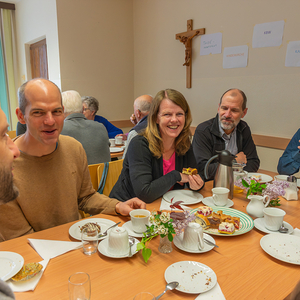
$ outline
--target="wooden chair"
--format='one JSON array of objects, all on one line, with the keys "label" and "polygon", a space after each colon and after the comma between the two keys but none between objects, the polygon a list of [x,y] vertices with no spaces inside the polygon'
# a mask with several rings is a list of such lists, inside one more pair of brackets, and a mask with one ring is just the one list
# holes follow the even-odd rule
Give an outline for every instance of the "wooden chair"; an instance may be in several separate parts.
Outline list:
[{"label": "wooden chair", "polygon": [[[109,162],[109,166],[106,179],[105,185],[103,190],[103,194],[109,196],[110,193],[113,187],[116,183],[122,170],[123,166],[123,159],[120,159],[115,161]],[[103,171],[104,169],[104,163],[102,164],[100,164],[97,170],[98,183],[98,187],[101,180]]]},{"label": "wooden chair", "polygon": [[11,139],[14,139],[16,136],[16,131],[15,130],[13,131],[8,131],[7,133]]},{"label": "wooden chair", "polygon": [[94,189],[97,191],[98,187],[98,183],[97,170],[100,165],[105,165],[102,163],[98,163],[100,164],[94,164],[88,165],[90,175],[92,184]]}]

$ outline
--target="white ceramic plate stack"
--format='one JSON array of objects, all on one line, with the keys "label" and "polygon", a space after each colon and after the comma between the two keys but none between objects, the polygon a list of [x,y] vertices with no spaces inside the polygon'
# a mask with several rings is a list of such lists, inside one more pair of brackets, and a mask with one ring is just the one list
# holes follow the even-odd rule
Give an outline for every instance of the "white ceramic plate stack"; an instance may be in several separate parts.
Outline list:
[{"label": "white ceramic plate stack", "polygon": [[174,281],[180,282],[176,290],[186,293],[195,294],[203,293],[210,290],[216,285],[217,281],[217,277],[215,273],[212,269],[205,265],[201,263],[194,261],[181,261],[173,264],[169,266],[166,270],[164,275],[167,283]]},{"label": "white ceramic plate stack", "polygon": [[197,192],[190,190],[172,190],[163,195],[163,199],[168,202],[171,202],[172,200],[172,203],[179,201],[183,201],[182,205],[196,204],[201,202],[203,198],[203,196],[198,192]]}]

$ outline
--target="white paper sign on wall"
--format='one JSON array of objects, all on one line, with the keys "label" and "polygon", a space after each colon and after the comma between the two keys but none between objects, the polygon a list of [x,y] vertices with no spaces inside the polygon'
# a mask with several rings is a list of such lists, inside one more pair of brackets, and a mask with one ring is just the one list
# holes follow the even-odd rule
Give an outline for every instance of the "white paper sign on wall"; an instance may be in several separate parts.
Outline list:
[{"label": "white paper sign on wall", "polygon": [[209,34],[203,35],[202,34],[200,44],[201,42],[200,49],[200,55],[204,55],[215,54],[221,53],[222,49],[222,33],[215,33],[213,34]]},{"label": "white paper sign on wall", "polygon": [[291,41],[293,42],[289,42],[287,46],[286,56],[285,65],[287,67],[300,67],[300,41]]},{"label": "white paper sign on wall", "polygon": [[247,66],[248,56],[248,46],[246,45],[241,45],[243,46],[229,47],[224,48],[223,57],[223,68],[240,68],[245,67]]}]

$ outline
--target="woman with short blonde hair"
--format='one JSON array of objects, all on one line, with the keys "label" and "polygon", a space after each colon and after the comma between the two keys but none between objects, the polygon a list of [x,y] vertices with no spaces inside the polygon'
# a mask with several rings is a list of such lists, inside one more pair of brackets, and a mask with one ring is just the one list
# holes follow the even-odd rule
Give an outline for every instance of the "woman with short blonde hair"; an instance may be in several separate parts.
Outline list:
[{"label": "woman with short blonde hair", "polygon": [[183,95],[178,91],[171,89],[166,89],[157,93],[152,103],[148,117],[148,124],[144,133],[133,138],[129,145],[124,161],[122,172],[116,184],[110,193],[110,197],[116,198],[121,201],[125,201],[133,197],[137,197],[149,204],[171,189],[182,189],[186,185],[193,190],[198,190],[203,187],[204,182],[199,175],[190,175],[182,174],[182,168],[196,168],[196,162],[191,145],[190,125],[192,120],[189,106]]}]

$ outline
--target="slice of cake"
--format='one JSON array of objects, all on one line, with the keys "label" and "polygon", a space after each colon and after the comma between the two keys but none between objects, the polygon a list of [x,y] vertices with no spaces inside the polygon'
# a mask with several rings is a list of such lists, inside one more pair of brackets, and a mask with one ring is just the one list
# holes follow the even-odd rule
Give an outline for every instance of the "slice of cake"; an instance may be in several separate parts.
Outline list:
[{"label": "slice of cake", "polygon": [[219,225],[218,232],[220,233],[229,234],[233,234],[235,231],[235,227],[233,223],[223,222]]},{"label": "slice of cake", "polygon": [[210,223],[206,217],[201,214],[196,214],[196,217],[195,222],[199,224],[200,224],[200,226],[204,229],[206,229],[210,227]]},{"label": "slice of cake", "polygon": [[208,217],[212,215],[213,209],[211,207],[207,206],[202,206],[198,208],[197,213],[202,215],[206,217]]}]

